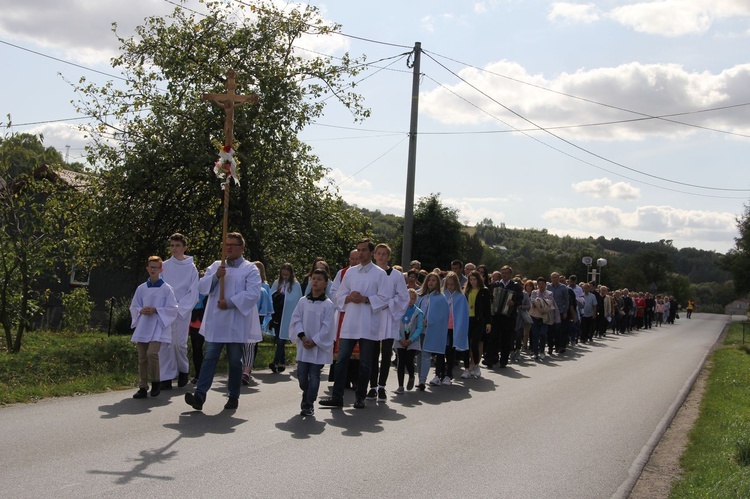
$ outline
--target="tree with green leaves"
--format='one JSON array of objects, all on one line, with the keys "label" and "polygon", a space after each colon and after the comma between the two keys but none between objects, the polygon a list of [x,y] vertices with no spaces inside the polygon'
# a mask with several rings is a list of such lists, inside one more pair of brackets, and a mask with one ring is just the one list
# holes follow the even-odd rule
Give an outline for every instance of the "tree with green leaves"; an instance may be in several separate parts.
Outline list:
[{"label": "tree with green leaves", "polygon": [[459,219],[457,210],[444,206],[441,201],[439,193],[420,198],[414,210],[412,258],[419,259],[424,269],[431,270],[436,267],[443,269],[449,269],[451,260],[459,258],[465,258],[466,246],[466,235]]},{"label": "tree with green leaves", "polygon": [[303,269],[319,254],[332,261],[344,261],[365,222],[356,210],[346,209],[336,191],[320,184],[326,171],[308,145],[298,139],[299,131],[321,116],[330,96],[350,110],[355,121],[369,116],[351,80],[364,66],[347,55],[335,60],[299,49],[296,44],[301,37],[332,36],[341,28],[322,21],[317,9],[308,5],[284,9],[269,1],[253,1],[229,6],[223,1],[206,1],[207,15],[178,7],[167,17],[148,17],[131,38],[118,37],[122,48],[111,64],[126,76],[125,89],[110,83],[100,87],[81,80],[75,87],[84,97],[78,105],[80,111],[94,117],[98,123],[87,130],[93,140],[88,160],[99,167],[98,195],[101,248],[107,250],[110,264],[137,271],[148,254],[163,254],[168,234],[177,230],[189,236],[191,251],[201,266],[219,256],[222,192],[212,168],[223,140],[224,110],[201,100],[203,92],[224,93],[224,75],[230,68],[237,73],[237,95],[257,94],[260,104],[235,108],[234,136],[240,186],[231,190],[229,229],[242,232],[248,241],[246,257],[265,261],[272,269],[287,260]]},{"label": "tree with green leaves", "polygon": [[720,261],[720,267],[732,273],[735,289],[738,294],[745,295],[750,291],[750,204],[746,204],[744,214],[736,219],[739,236],[735,238],[735,247],[728,252]]},{"label": "tree with green leaves", "polygon": [[4,332],[6,345],[9,351],[16,352],[21,349],[23,335],[31,326],[34,318],[44,312],[44,304],[47,298],[44,284],[56,281],[77,263],[86,258],[90,241],[85,218],[91,198],[88,194],[62,178],[60,167],[49,163],[62,163],[61,158],[43,147],[41,138],[24,134],[16,136],[11,135],[0,142],[0,319]]}]

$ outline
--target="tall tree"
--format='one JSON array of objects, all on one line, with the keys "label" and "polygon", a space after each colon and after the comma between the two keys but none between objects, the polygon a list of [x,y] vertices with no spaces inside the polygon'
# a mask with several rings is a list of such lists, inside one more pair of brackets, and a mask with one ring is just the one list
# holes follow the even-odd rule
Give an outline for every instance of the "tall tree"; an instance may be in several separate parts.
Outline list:
[{"label": "tall tree", "polygon": [[466,235],[459,219],[457,210],[443,206],[438,193],[421,198],[418,202],[414,212],[412,256],[421,261],[423,269],[432,270],[435,266],[444,269],[449,269],[451,260],[464,257],[466,246]]},{"label": "tall tree", "polygon": [[739,236],[735,238],[735,247],[728,252],[720,261],[720,267],[732,273],[735,288],[738,294],[747,294],[750,290],[750,204],[746,204],[744,214],[736,219]]},{"label": "tall tree", "polygon": [[59,269],[70,270],[75,262],[81,262],[90,241],[86,231],[85,215],[90,212],[86,205],[91,198],[61,178],[59,167],[44,164],[49,160],[61,159],[43,147],[41,138],[24,134],[7,137],[0,142],[0,318],[8,350],[16,352],[21,348],[23,335],[31,325],[34,316],[42,312],[45,295],[42,284],[59,279]]},{"label": "tall tree", "polygon": [[127,80],[125,89],[79,82],[77,88],[85,97],[79,105],[81,111],[98,118],[98,125],[89,129],[94,142],[89,160],[101,167],[99,190],[102,248],[107,248],[111,263],[137,269],[148,254],[163,253],[168,234],[177,230],[187,234],[200,265],[218,256],[221,230],[221,189],[211,169],[223,139],[224,110],[201,101],[202,92],[224,93],[223,75],[229,68],[237,71],[237,94],[258,94],[261,104],[236,108],[234,132],[241,185],[231,190],[229,229],[242,232],[248,241],[248,257],[275,265],[287,259],[298,266],[306,266],[315,254],[339,262],[357,239],[357,228],[363,225],[361,214],[344,208],[336,192],[319,184],[326,170],[297,135],[304,127],[322,115],[327,97],[332,96],[349,109],[355,121],[368,115],[350,80],[363,67],[346,55],[337,60],[300,51],[294,44],[303,36],[329,36],[341,27],[324,23],[315,7],[280,9],[272,2],[261,1],[226,4],[222,1],[206,1],[206,16],[179,7],[168,17],[148,17],[132,38],[119,38],[122,53],[113,60],[113,66],[122,70]]}]

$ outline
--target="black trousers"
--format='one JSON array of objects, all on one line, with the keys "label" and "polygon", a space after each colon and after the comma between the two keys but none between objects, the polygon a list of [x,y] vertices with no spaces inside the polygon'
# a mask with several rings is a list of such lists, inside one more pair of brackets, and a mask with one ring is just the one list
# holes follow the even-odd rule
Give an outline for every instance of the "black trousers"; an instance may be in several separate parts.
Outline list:
[{"label": "black trousers", "polygon": [[[391,358],[394,341],[393,339],[387,339],[378,342],[373,349],[373,358],[371,366],[370,383],[370,388],[376,388],[379,386],[385,386],[391,365]],[[380,359],[380,364],[378,368],[378,362]]]},{"label": "black trousers", "polygon": [[414,361],[416,354],[421,352],[418,350],[409,350],[402,348],[397,348],[397,372],[398,386],[403,388],[405,372],[408,372],[410,377],[414,377],[415,371]]}]

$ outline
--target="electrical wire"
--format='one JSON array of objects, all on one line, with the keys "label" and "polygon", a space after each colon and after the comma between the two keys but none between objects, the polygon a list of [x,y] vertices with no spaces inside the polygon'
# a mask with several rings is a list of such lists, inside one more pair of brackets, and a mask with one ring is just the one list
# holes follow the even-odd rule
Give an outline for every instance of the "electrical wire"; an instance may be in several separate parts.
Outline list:
[{"label": "electrical wire", "polygon": [[[441,67],[467,85],[479,93],[497,104],[507,111],[536,128],[561,141],[581,151],[606,162],[627,170],[662,181],[693,188],[729,192],[750,192],[750,189],[723,188],[719,187],[704,186],[675,180],[648,173],[625,165],[605,157],[576,144],[571,141],[564,138],[539,125],[507,106],[498,101],[463,78],[437,60],[428,52],[423,53]],[[508,123],[502,122],[517,131],[520,131]],[[520,132],[535,140],[539,140],[530,136],[525,132]],[[541,144],[550,145],[540,141]]]},{"label": "electrical wire", "polygon": [[[630,180],[645,185],[668,191],[689,195],[702,197],[722,199],[745,199],[745,197],[721,195],[715,195],[696,193],[681,190],[654,184],[613,171],[591,162],[573,155],[561,149],[532,136],[526,131],[513,128],[513,126],[464,98],[443,85],[432,78],[428,76],[426,77],[468,104],[497,121],[501,122],[510,128],[509,132],[518,132],[539,143],[546,147],[551,149],[572,159],[613,175]],[[536,128],[532,131],[545,131],[542,129]]]},{"label": "electrical wire", "polygon": [[2,40],[0,40],[0,43],[43,57],[62,63],[76,67],[81,69],[124,81],[128,81],[127,79],[121,76],[111,74],[62,59],[18,45]]},{"label": "electrical wire", "polygon": [[328,180],[335,184],[338,188],[372,165],[395,149],[401,144],[409,138],[407,134],[404,138],[397,143],[382,154],[360,169],[345,179],[341,182],[337,184],[330,179]]},{"label": "electrical wire", "polygon": [[[471,68],[518,83],[570,98],[612,109],[642,116],[648,119],[657,119],[685,126],[721,133],[746,137],[750,138],[750,135],[743,134],[726,130],[718,129],[680,121],[668,119],[670,117],[702,113],[712,111],[710,110],[702,110],[659,116],[653,116],[648,114],[574,95],[552,89],[536,84],[491,71],[471,64],[465,63],[455,59],[435,53],[431,54]],[[722,110],[746,106],[750,105],[750,103],[743,103],[732,105],[715,108],[712,110]]]}]

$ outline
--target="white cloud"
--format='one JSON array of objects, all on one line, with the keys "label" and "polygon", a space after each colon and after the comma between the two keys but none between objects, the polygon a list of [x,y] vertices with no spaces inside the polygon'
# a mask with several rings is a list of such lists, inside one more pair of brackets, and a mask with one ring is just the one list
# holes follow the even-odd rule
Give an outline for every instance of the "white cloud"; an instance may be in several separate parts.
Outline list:
[{"label": "white cloud", "polygon": [[84,0],[62,2],[54,0],[39,0],[32,2],[21,0],[2,0],[0,8],[4,14],[0,18],[0,36],[51,50],[67,59],[86,64],[106,63],[117,51],[119,44],[111,30],[113,21],[118,23],[118,32],[128,36],[132,34],[135,27],[148,15],[163,15],[172,11],[174,6],[160,0],[140,0],[135,7],[132,2],[123,2],[112,0],[99,0],[95,2]]},{"label": "white cloud", "polygon": [[435,30],[435,19],[432,15],[428,15],[420,18],[420,24],[423,30],[429,33],[433,33]]},{"label": "white cloud", "polygon": [[487,12],[488,11],[488,7],[486,2],[474,2],[473,7],[474,12],[477,14],[483,14]]},{"label": "white cloud", "polygon": [[624,231],[632,233],[645,233],[642,240],[655,239],[673,239],[716,242],[730,240],[736,234],[735,215],[730,213],[702,210],[688,210],[665,206],[643,206],[629,212],[610,206],[594,206],[578,208],[554,208],[544,213],[542,217],[549,222],[568,225],[567,229],[556,228],[555,232],[601,234],[611,237],[617,236]]},{"label": "white cloud", "polygon": [[750,16],[750,4],[745,0],[661,0],[648,2],[640,2],[615,8],[608,16],[622,24],[632,28],[636,31],[673,37],[691,34],[698,34],[706,32],[717,20],[738,16]]},{"label": "white cloud", "polygon": [[325,178],[326,181],[342,190],[359,190],[361,189],[370,190],[372,186],[370,182],[365,179],[359,180],[355,177],[346,174],[341,170],[337,168],[332,168],[328,173]]},{"label": "white cloud", "polygon": [[550,11],[547,17],[551,21],[555,21],[559,19],[566,21],[586,23],[592,23],[598,21],[600,17],[594,4],[579,4],[564,2],[556,2],[551,5]]},{"label": "white cloud", "polygon": [[[533,129],[532,125],[505,110],[503,104],[542,127],[549,128],[627,120],[639,120],[626,123],[559,129],[553,133],[580,140],[642,140],[649,136],[682,137],[694,133],[696,129],[664,120],[646,119],[641,115],[581,101],[561,94],[584,96],[590,100],[655,116],[750,102],[750,64],[741,64],[715,74],[707,71],[691,72],[677,64],[645,64],[634,62],[622,65],[560,74],[552,78],[539,74],[530,74],[518,63],[504,60],[486,65],[485,71],[467,67],[458,74],[467,82],[437,88],[420,94],[421,111],[442,123],[476,125],[489,123],[496,129],[508,129],[504,122],[518,129]],[[727,110],[672,118],[713,128],[748,134],[750,126],[742,113]],[[546,88],[560,93],[549,92],[530,85]],[[507,78],[519,80],[532,85],[514,82]]]},{"label": "white cloud", "polygon": [[591,180],[579,182],[572,185],[573,189],[577,192],[600,199],[632,200],[640,197],[640,190],[625,182],[620,182],[614,183],[608,178],[600,178]]},{"label": "white cloud", "polygon": [[[134,34],[137,26],[142,25],[146,17],[168,15],[174,11],[175,5],[159,0],[140,0],[134,3],[115,0],[72,0],[61,2],[57,0],[0,0],[0,37],[43,48],[59,57],[87,65],[108,64],[111,58],[118,54],[119,43],[112,31],[112,23],[117,22],[117,33],[126,38]],[[304,35],[295,42],[296,46],[322,53],[338,53],[347,49],[349,45],[348,39],[338,36],[318,36]],[[275,0],[277,8],[287,11],[305,8],[305,4]],[[196,1],[187,3],[186,7],[197,12],[206,12],[205,6]],[[228,5],[229,9],[240,18],[244,15],[249,18],[254,17],[254,13],[238,11],[236,6]],[[300,56],[309,57],[302,49]],[[322,20],[326,24],[333,24],[329,21]]]},{"label": "white cloud", "polygon": [[[461,222],[470,225],[474,225],[484,219],[487,218],[497,221],[505,220],[507,217],[505,213],[497,209],[497,205],[501,198],[492,199],[482,198],[445,198],[441,200],[444,206],[458,210],[458,217]],[[480,206],[478,205],[486,204],[486,206]]]}]

